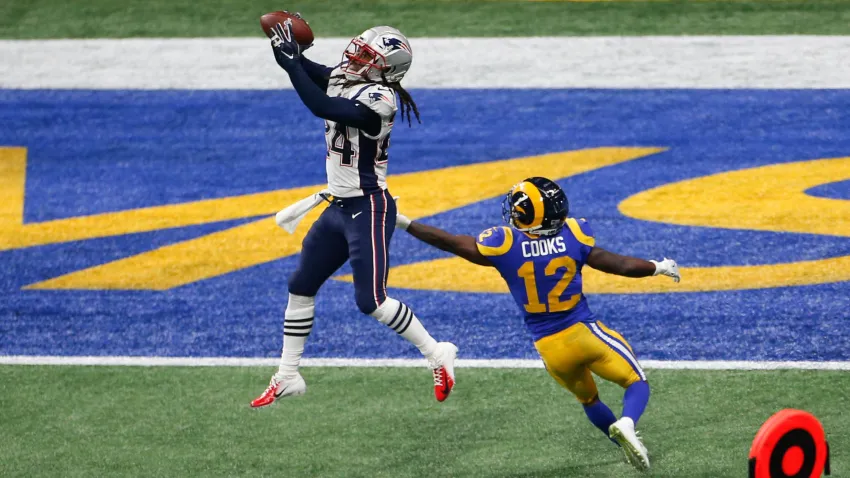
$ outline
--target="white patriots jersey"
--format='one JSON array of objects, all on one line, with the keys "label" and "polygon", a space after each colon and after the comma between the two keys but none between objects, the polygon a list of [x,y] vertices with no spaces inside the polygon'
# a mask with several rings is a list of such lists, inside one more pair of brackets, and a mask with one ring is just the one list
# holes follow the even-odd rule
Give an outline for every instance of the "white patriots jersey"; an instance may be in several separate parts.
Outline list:
[{"label": "white patriots jersey", "polygon": [[327,146],[326,168],[330,193],[335,197],[356,197],[374,193],[387,188],[386,180],[389,142],[390,134],[397,109],[395,92],[391,88],[375,83],[362,83],[343,88],[342,69],[337,68],[332,72],[327,94],[332,97],[342,97],[356,100],[377,113],[381,118],[381,129],[377,136],[370,136],[366,132],[331,121],[325,121],[325,134]]}]

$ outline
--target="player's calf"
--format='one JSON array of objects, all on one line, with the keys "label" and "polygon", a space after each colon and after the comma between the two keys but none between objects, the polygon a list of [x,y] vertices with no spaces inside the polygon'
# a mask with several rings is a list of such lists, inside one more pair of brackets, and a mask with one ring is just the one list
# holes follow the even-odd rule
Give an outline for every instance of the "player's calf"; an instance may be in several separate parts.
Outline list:
[{"label": "player's calf", "polygon": [[422,354],[427,358],[433,355],[437,347],[437,343],[424,327],[411,309],[406,305],[392,298],[388,297],[384,302],[369,314],[375,318],[380,322],[388,326],[419,349]]},{"label": "player's calf", "polygon": [[289,299],[285,313],[283,332],[283,346],[279,370],[280,377],[291,377],[296,375],[304,349],[305,343],[312,329],[314,320],[315,298],[290,293]]},{"label": "player's calf", "polygon": [[587,417],[591,423],[603,432],[606,436],[610,436],[609,431],[611,425],[616,422],[616,418],[614,414],[606,404],[599,399],[598,394],[596,396],[586,403],[582,403],[583,409]]}]

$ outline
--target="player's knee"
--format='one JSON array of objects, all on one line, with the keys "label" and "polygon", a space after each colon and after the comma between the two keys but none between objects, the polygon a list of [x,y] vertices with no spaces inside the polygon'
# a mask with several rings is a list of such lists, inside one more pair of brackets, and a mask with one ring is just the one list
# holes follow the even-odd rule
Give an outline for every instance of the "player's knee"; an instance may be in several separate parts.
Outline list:
[{"label": "player's knee", "polygon": [[621,387],[625,389],[636,383],[641,382],[645,382],[647,381],[642,379],[637,373],[633,372],[628,376],[624,379],[618,382]]},{"label": "player's knee", "polygon": [[589,396],[575,395],[577,400],[584,406],[590,406],[599,401],[599,399],[598,394],[593,394],[595,395]]},{"label": "player's knee", "polygon": [[380,322],[388,325],[402,310],[401,303],[395,299],[387,297],[380,306],[375,306],[371,312],[363,312],[374,317]]},{"label": "player's knee", "polygon": [[319,285],[317,286],[309,277],[297,270],[290,276],[288,283],[288,292],[293,295],[305,297],[313,297],[317,294]]},{"label": "player's knee", "polygon": [[600,401],[598,393],[593,396],[589,398],[587,398],[577,397],[578,400],[582,405],[586,407],[591,406]]},{"label": "player's knee", "polygon": [[373,315],[379,307],[374,296],[363,294],[356,294],[356,302],[357,306],[362,313],[368,315]]}]

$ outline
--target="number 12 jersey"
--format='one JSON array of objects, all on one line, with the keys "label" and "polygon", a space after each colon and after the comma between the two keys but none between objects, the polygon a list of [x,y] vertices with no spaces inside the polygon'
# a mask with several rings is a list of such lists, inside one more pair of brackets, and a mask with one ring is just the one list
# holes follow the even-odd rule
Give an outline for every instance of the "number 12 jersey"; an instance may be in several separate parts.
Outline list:
[{"label": "number 12 jersey", "polygon": [[557,234],[550,236],[539,236],[527,234],[510,227],[496,227],[485,230],[478,236],[477,245],[479,252],[490,260],[506,282],[513,297],[524,316],[526,326],[535,341],[563,330],[579,322],[591,322],[596,320],[582,292],[582,278],[581,271],[595,242],[590,225],[583,219],[567,218],[566,225]]}]

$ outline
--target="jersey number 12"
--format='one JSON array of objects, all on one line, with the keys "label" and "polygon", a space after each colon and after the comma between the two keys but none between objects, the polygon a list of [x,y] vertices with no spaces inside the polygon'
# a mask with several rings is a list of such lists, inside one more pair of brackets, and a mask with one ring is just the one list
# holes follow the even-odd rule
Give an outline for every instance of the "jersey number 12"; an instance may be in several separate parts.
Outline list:
[{"label": "jersey number 12", "polygon": [[565,269],[561,277],[552,289],[548,293],[547,299],[548,305],[540,302],[536,281],[534,261],[526,261],[518,270],[518,274],[524,281],[528,299],[528,303],[523,306],[528,313],[563,312],[571,309],[578,303],[581,294],[572,295],[565,301],[561,301],[561,296],[575,276],[577,270],[575,261],[567,255],[551,259],[544,270],[545,276],[555,276],[559,270]]}]

